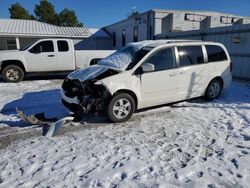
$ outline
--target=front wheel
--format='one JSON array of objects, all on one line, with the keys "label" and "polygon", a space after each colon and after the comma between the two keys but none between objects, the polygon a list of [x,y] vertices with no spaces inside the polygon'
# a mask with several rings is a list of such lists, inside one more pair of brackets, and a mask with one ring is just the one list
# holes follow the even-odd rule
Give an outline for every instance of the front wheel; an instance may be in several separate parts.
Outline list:
[{"label": "front wheel", "polygon": [[212,80],[208,86],[206,91],[205,94],[205,99],[210,101],[211,100],[218,98],[220,96],[222,89],[222,82],[220,80],[216,79]]},{"label": "front wheel", "polygon": [[135,102],[132,96],[126,93],[120,93],[113,97],[109,103],[108,107],[108,111],[107,113],[110,120],[115,123],[119,122],[123,122],[128,120],[131,117],[135,110]]},{"label": "front wheel", "polygon": [[7,82],[11,82],[16,83],[22,81],[24,77],[24,73],[23,69],[16,65],[9,65],[5,67],[2,72],[3,79]]}]

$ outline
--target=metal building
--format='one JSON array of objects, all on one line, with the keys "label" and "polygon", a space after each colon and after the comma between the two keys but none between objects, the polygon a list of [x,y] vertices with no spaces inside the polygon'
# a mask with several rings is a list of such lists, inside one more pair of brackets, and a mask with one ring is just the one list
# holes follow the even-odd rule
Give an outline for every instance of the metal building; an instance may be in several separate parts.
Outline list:
[{"label": "metal building", "polygon": [[113,40],[112,49],[118,49],[130,42],[145,40],[155,39],[155,36],[161,34],[166,34],[170,32],[177,32],[193,30],[200,30],[217,27],[234,25],[250,23],[250,18],[246,17],[238,16],[230,14],[225,14],[216,12],[198,11],[187,11],[167,10],[153,9],[146,12],[138,14],[134,14],[128,18],[121,21],[105,27],[103,28],[107,31],[112,35],[112,42]]},{"label": "metal building", "polygon": [[0,19],[0,50],[20,49],[39,39],[46,38],[68,38],[72,39],[77,49],[89,49],[87,50],[96,49],[107,49],[111,48],[112,43],[111,38],[104,30],[90,29],[86,27],[62,27],[49,24],[34,20],[9,19]]},{"label": "metal building", "polygon": [[225,14],[216,12],[196,11],[185,11],[165,10],[153,9],[140,14],[136,14],[126,19],[111,25],[104,27],[104,29],[112,35],[112,49],[118,49],[130,42],[146,40],[167,38],[168,39],[174,38],[179,39],[195,39],[219,42],[223,43],[227,48],[230,54],[234,66],[233,73],[235,77],[250,79],[250,55],[249,51],[250,47],[250,18],[229,14]]}]

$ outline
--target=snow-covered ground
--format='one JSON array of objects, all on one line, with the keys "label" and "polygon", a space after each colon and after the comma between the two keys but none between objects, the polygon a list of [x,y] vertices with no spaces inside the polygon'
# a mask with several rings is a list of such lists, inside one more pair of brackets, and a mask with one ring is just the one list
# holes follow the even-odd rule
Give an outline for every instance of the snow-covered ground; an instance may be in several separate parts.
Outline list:
[{"label": "snow-covered ground", "polygon": [[[220,99],[208,103],[202,99],[196,99],[145,111],[136,114],[127,123],[110,124],[103,118],[93,117],[87,118],[84,124],[65,127],[60,135],[49,139],[42,136],[42,128],[29,128],[17,116],[15,110],[16,106],[28,114],[44,111],[46,115],[62,117],[67,114],[60,103],[60,85],[63,80],[48,80],[46,81],[27,81],[17,84],[0,83],[0,144],[9,141],[10,145],[0,150],[0,187],[61,187],[65,186],[72,187],[192,187],[250,187],[250,84],[234,82],[231,87],[225,90]],[[12,139],[27,132],[30,133],[14,142]]]}]

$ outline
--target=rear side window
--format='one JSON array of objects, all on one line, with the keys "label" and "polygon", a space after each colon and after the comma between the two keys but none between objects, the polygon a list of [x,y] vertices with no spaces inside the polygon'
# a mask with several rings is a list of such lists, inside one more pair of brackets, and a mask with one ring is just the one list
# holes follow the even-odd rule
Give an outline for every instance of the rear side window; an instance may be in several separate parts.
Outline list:
[{"label": "rear side window", "polygon": [[154,54],[150,57],[149,58],[145,63],[149,63],[154,65],[155,67],[155,71],[158,71],[172,69],[176,67],[175,54],[173,48],[168,48],[160,50]]},{"label": "rear side window", "polygon": [[69,50],[68,42],[66,41],[60,40],[62,41],[57,41],[58,49],[59,52],[65,52]]},{"label": "rear side window", "polygon": [[181,46],[183,47],[178,47],[177,46],[179,55],[180,63],[180,67],[188,66],[193,65],[201,64],[204,63],[204,58],[202,48],[201,46]]},{"label": "rear side window", "polygon": [[227,56],[224,50],[220,46],[212,45],[206,45],[206,48],[208,56],[208,62],[213,62],[227,60]]}]

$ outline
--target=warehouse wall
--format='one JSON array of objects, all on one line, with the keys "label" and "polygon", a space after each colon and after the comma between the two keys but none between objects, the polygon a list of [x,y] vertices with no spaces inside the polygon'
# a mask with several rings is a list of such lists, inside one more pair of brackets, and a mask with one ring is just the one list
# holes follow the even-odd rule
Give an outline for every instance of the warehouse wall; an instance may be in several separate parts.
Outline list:
[{"label": "warehouse wall", "polygon": [[[126,33],[125,36],[125,41],[126,45],[128,43],[134,42],[134,28],[137,27],[138,27],[138,41],[147,40],[150,36],[149,37],[149,32],[150,26],[153,27],[153,17],[152,12],[148,13],[144,13],[140,14],[138,19],[134,18],[136,17],[131,17],[127,19],[123,20],[119,22],[105,27],[105,29],[111,36],[115,33],[116,34],[115,37],[116,44],[113,46],[112,44],[112,49],[114,50],[122,48],[122,32],[124,29]],[[154,34],[153,32],[152,35]]]},{"label": "warehouse wall", "polygon": [[0,50],[6,50],[5,38],[0,37]]},{"label": "warehouse wall", "polygon": [[96,38],[90,37],[86,39],[72,39],[74,44],[75,49],[78,50],[107,50],[112,49],[112,40],[109,36],[109,38]]},{"label": "warehouse wall", "polygon": [[[38,40],[38,38],[26,37],[17,37],[19,38],[19,42],[20,46],[21,49],[25,47],[31,43],[36,42],[34,41]],[[8,50],[6,43],[6,40],[9,39],[16,40],[16,37],[10,36],[8,37],[0,37],[0,51],[3,50]],[[17,48],[17,43],[16,46]]]},{"label": "warehouse wall", "polygon": [[19,38],[20,44],[20,48],[22,48],[26,47],[26,46],[31,44],[32,43],[33,43],[39,39],[40,38]]},{"label": "warehouse wall", "polygon": [[233,76],[239,78],[250,79],[250,24],[241,24],[237,25],[225,27],[213,28],[200,31],[192,31],[173,33],[169,33],[165,35],[159,35],[155,38],[160,39],[165,38],[172,39],[170,38],[177,39],[195,39],[209,41],[219,42],[224,44],[228,50],[232,60],[234,69],[233,70]]}]

